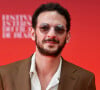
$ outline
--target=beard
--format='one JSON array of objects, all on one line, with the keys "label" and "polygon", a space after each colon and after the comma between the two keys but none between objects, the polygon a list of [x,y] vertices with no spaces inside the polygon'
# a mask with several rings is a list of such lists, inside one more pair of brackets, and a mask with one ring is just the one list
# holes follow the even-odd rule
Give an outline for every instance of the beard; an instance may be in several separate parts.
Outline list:
[{"label": "beard", "polygon": [[[39,51],[42,55],[55,57],[59,55],[64,47],[66,43],[66,37],[63,43],[59,46],[58,45],[58,49],[54,51],[49,51],[51,50],[46,49],[38,42],[37,37],[35,34],[35,42],[37,47]],[[47,41],[52,41],[59,44],[59,41],[54,39],[49,39],[47,40],[43,40],[42,43],[45,43]]]}]

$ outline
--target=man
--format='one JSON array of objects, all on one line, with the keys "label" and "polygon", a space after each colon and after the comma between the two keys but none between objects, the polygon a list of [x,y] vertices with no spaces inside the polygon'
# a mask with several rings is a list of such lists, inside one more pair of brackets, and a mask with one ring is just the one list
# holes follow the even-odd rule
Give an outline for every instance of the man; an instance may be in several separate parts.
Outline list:
[{"label": "man", "polygon": [[34,14],[32,18],[32,31],[31,29],[32,40],[34,40],[36,44],[36,50],[34,54],[29,58],[25,60],[23,60],[16,62],[15,63],[0,67],[0,90],[96,90],[95,85],[95,81],[94,74],[77,66],[70,63],[64,60],[61,56],[61,52],[66,43],[68,43],[70,38],[70,16],[67,10],[58,4],[56,3],[47,3],[49,4],[44,4],[39,7]]}]

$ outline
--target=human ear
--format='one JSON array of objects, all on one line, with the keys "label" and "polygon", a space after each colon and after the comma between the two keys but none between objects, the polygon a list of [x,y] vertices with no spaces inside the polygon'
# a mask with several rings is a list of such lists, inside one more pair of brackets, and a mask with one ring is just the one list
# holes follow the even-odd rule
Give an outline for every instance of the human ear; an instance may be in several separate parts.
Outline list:
[{"label": "human ear", "polygon": [[31,28],[31,38],[34,42],[35,40],[35,29],[33,28]]},{"label": "human ear", "polygon": [[71,36],[70,32],[67,32],[66,39],[66,43],[69,43],[69,41],[71,37]]}]

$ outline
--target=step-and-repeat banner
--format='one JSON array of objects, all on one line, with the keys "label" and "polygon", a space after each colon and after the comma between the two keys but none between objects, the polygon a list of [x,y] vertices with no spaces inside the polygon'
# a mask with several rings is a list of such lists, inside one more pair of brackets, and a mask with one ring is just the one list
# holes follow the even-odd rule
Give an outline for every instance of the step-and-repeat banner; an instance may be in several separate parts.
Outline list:
[{"label": "step-and-repeat banner", "polygon": [[31,23],[32,15],[37,7],[41,4],[43,3],[50,2],[57,2],[59,3],[66,8],[67,8],[71,16],[71,38],[70,42],[66,45],[62,53],[62,56],[67,60],[90,71],[94,73],[96,78],[96,84],[97,90],[100,90],[100,66],[100,60],[99,62],[100,56],[100,24],[99,26],[100,18],[100,5],[99,7],[100,1],[98,0],[99,1],[91,0],[67,0],[23,0],[1,0],[0,3],[0,66],[3,65],[4,65],[17,61],[22,60],[28,57],[35,52],[35,42],[31,40],[30,30],[31,28]]}]

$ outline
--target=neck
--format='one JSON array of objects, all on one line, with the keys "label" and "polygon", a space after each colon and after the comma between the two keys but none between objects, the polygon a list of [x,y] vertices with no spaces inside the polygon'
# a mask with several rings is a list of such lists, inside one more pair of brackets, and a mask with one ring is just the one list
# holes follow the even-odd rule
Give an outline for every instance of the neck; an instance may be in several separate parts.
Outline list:
[{"label": "neck", "polygon": [[45,56],[40,53],[37,51],[36,54],[36,67],[38,75],[48,75],[53,76],[55,72],[56,72],[60,62],[60,55],[59,55],[56,57],[49,56]]}]

